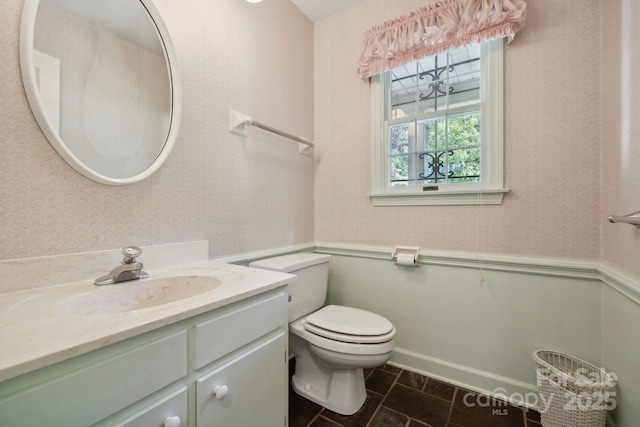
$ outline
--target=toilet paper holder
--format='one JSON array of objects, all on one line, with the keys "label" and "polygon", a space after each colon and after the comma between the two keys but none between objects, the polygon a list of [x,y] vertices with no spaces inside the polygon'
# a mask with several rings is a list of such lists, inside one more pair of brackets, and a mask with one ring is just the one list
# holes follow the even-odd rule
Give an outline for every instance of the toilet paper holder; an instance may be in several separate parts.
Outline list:
[{"label": "toilet paper holder", "polygon": [[420,263],[419,256],[420,247],[399,246],[395,246],[391,256],[391,258],[395,263],[397,265],[413,266],[417,267]]}]

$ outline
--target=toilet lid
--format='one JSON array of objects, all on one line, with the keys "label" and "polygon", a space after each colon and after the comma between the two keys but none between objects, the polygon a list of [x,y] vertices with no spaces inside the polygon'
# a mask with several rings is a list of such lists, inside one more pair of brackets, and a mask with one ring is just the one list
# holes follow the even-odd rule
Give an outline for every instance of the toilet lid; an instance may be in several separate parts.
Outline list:
[{"label": "toilet lid", "polygon": [[328,338],[349,342],[382,342],[390,340],[395,333],[395,329],[389,320],[381,316],[371,312],[355,308],[333,305],[329,305],[313,313],[306,317],[305,329]]},{"label": "toilet lid", "polygon": [[305,322],[304,323],[304,328],[306,331],[314,334],[334,341],[338,341],[346,343],[359,344],[378,344],[385,343],[392,340],[395,335],[395,327],[387,334],[373,336],[342,334],[324,329]]}]

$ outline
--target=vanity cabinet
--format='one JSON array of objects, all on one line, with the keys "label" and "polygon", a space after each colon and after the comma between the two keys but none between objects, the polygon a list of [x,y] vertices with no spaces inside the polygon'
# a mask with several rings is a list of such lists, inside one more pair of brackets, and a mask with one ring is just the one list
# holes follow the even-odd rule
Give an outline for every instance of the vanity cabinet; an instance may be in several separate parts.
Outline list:
[{"label": "vanity cabinet", "polygon": [[[186,426],[188,407],[187,387],[181,387],[181,388],[156,402],[145,407],[140,411],[134,414],[122,421],[111,424],[115,427],[164,427],[165,420],[167,420],[167,427],[169,427],[169,419],[176,417],[178,418],[171,421],[177,422],[179,426]],[[177,424],[173,424],[173,427]]]},{"label": "vanity cabinet", "polygon": [[287,425],[288,364],[287,297],[285,286],[216,309],[64,361],[0,383],[0,425],[28,427],[83,426],[163,427],[166,419],[176,416],[169,425],[222,427],[253,426],[279,427]]},{"label": "vanity cabinet", "polygon": [[243,353],[197,380],[196,389],[196,417],[198,426],[282,426],[286,424],[281,409],[286,406],[287,396],[281,392],[282,378],[288,376],[283,359],[282,347],[285,343],[286,338],[284,334],[280,334]]}]

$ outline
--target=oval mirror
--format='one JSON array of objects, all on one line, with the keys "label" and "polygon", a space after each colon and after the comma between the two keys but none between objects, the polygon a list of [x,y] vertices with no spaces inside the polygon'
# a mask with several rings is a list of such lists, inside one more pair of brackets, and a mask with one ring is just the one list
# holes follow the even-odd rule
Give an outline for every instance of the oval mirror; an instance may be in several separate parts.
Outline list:
[{"label": "oval mirror", "polygon": [[38,124],[51,144],[63,159],[84,176],[105,184],[122,185],[140,181],[155,172],[170,154],[177,136],[181,112],[181,89],[175,53],[165,25],[151,0],[26,0],[21,24],[20,47],[21,72],[28,100]]}]

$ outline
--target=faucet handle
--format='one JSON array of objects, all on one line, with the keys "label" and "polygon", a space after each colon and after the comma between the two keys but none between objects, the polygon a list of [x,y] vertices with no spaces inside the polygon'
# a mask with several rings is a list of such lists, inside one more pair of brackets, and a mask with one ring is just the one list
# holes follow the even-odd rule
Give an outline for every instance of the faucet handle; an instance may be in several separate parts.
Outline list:
[{"label": "faucet handle", "polygon": [[123,264],[130,264],[136,262],[135,258],[136,258],[142,254],[142,249],[136,246],[127,246],[122,249],[124,256]]}]

